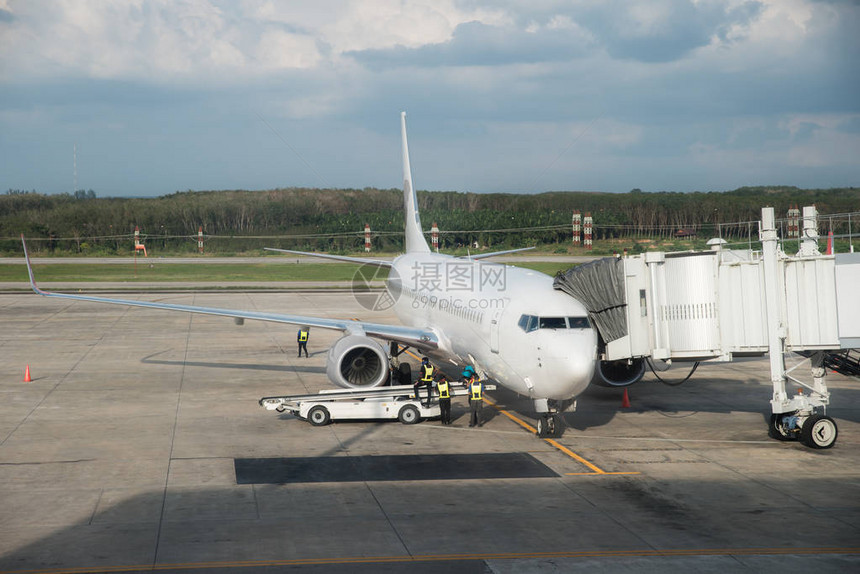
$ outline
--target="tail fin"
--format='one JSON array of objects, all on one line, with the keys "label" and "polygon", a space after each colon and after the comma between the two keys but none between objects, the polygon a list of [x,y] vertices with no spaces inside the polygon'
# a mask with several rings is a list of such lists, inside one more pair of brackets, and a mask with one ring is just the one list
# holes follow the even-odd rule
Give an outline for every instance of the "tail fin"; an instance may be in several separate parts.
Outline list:
[{"label": "tail fin", "polygon": [[405,215],[405,249],[407,253],[425,252],[429,253],[430,249],[423,235],[418,209],[417,197],[413,187],[406,132],[406,112],[401,112],[402,147],[403,165],[403,184]]}]

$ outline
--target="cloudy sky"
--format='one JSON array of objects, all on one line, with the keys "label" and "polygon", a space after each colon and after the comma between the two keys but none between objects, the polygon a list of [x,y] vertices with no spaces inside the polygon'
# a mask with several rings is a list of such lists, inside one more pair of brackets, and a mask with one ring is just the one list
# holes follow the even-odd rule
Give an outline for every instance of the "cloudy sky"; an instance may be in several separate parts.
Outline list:
[{"label": "cloudy sky", "polygon": [[400,187],[399,111],[407,111],[414,180],[419,189],[489,192],[537,192],[550,190],[657,191],[729,190],[743,185],[858,186],[860,182],[860,8],[858,1],[794,0],[309,0],[0,0],[0,189],[32,189],[49,194],[74,190],[73,148],[77,148],[77,188],[95,190],[99,196],[160,195],[188,189],[264,189],[293,186],[328,187]]}]

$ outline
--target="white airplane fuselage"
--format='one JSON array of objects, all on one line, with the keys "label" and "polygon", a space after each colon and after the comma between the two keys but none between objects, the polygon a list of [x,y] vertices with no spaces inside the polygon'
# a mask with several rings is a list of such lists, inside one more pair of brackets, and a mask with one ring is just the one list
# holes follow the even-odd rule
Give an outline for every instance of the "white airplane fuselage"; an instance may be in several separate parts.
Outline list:
[{"label": "white airplane fuselage", "polygon": [[[527,397],[560,400],[572,399],[584,391],[593,378],[597,354],[597,333],[587,322],[587,311],[581,303],[552,287],[552,277],[532,270],[433,253],[406,254],[394,259],[387,287],[395,300],[394,311],[405,325],[432,330],[439,338],[437,358],[452,359],[460,364],[472,364],[499,384]],[[522,316],[555,319],[576,318],[580,328],[528,328]]]}]

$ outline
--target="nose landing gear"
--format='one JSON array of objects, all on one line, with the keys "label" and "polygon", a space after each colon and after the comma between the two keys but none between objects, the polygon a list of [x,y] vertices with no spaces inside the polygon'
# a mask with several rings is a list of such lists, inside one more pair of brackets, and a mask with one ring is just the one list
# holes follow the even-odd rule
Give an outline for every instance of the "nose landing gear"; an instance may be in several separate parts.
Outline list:
[{"label": "nose landing gear", "polygon": [[569,400],[561,401],[550,399],[534,399],[535,409],[539,415],[536,426],[537,428],[537,436],[541,438],[556,438],[562,436],[564,428],[564,422],[561,413],[568,409],[575,410],[576,404],[576,400]]},{"label": "nose landing gear", "polygon": [[560,437],[563,431],[563,424],[561,415],[556,413],[557,414],[544,414],[539,417],[537,423],[537,436],[541,438],[555,438]]}]

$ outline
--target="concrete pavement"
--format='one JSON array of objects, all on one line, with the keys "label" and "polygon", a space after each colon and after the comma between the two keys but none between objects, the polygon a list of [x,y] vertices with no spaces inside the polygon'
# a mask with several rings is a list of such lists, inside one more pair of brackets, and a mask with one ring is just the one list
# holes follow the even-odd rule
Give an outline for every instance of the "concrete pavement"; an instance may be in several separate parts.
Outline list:
[{"label": "concrete pavement", "polygon": [[[481,429],[468,429],[465,403],[454,403],[454,425],[347,422],[316,428],[289,415],[265,411],[256,402],[262,396],[311,392],[330,386],[324,374],[326,351],[338,335],[312,329],[309,359],[297,359],[294,328],[251,321],[240,327],[228,319],[43,298],[31,294],[0,297],[0,572],[136,571],[337,572],[560,572],[604,570],[725,572],[807,568],[823,572],[857,571],[860,558],[860,384],[837,375],[828,378],[840,435],[835,449],[819,451],[766,438],[770,391],[766,361],[701,366],[690,382],[675,388],[647,380],[630,388],[631,409],[621,409],[620,390],[593,388],[580,398],[578,411],[565,416],[570,427],[559,441],[539,440],[523,427],[535,422],[529,403],[503,390],[491,394],[500,409],[486,409],[489,420]],[[317,482],[285,484],[237,484],[235,459],[512,454],[531,458],[555,472],[555,477],[448,480]],[[240,293],[142,294],[138,297],[187,304],[395,321],[388,313],[367,311],[347,293]],[[22,383],[24,365],[30,365],[33,383]]]}]

